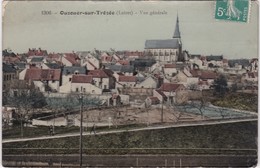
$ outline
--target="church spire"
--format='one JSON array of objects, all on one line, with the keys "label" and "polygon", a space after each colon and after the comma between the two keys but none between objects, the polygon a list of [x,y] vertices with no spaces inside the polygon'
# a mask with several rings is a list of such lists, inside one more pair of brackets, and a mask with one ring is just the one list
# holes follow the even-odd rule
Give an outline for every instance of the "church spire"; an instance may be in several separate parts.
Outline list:
[{"label": "church spire", "polygon": [[181,38],[180,32],[179,29],[179,20],[178,15],[177,13],[177,18],[176,22],[175,29],[174,33],[173,38]]}]

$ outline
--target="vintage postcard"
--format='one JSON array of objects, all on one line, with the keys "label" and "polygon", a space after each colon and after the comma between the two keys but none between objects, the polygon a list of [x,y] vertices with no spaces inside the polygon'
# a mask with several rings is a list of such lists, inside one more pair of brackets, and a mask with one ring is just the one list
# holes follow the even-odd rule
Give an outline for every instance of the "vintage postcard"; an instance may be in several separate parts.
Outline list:
[{"label": "vintage postcard", "polygon": [[258,92],[258,19],[258,1],[242,0],[219,0],[215,1],[95,1],[3,1],[2,97],[2,166],[7,167],[209,167],[252,167],[257,165]]}]

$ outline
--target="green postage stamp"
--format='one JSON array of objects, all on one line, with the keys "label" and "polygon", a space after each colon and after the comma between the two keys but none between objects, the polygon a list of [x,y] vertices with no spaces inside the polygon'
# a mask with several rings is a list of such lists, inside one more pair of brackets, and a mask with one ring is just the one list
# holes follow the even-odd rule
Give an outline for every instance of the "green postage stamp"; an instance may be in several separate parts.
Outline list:
[{"label": "green postage stamp", "polygon": [[249,14],[250,0],[217,0],[216,2],[215,19],[224,20],[234,21],[241,22],[247,22],[249,17]]}]

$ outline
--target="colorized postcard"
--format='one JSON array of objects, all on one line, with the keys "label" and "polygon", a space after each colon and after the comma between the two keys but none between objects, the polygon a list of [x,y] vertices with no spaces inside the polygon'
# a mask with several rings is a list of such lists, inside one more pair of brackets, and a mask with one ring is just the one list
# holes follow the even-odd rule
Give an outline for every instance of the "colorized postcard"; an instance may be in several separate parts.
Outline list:
[{"label": "colorized postcard", "polygon": [[7,167],[209,167],[252,167],[257,165],[258,141],[257,131],[258,121],[258,27],[259,8],[257,1],[243,0],[219,0],[217,1],[111,1],[7,1],[3,2],[2,95],[2,166]]}]

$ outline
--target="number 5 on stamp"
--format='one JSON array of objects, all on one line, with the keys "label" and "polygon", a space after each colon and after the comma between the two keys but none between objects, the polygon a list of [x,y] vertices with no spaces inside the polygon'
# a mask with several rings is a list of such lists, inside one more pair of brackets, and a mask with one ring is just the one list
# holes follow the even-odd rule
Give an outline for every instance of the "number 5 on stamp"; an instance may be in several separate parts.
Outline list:
[{"label": "number 5 on stamp", "polygon": [[246,22],[248,21],[249,9],[250,5],[249,2],[251,0],[217,0],[216,2],[215,19],[223,20],[227,20],[241,22]]}]

